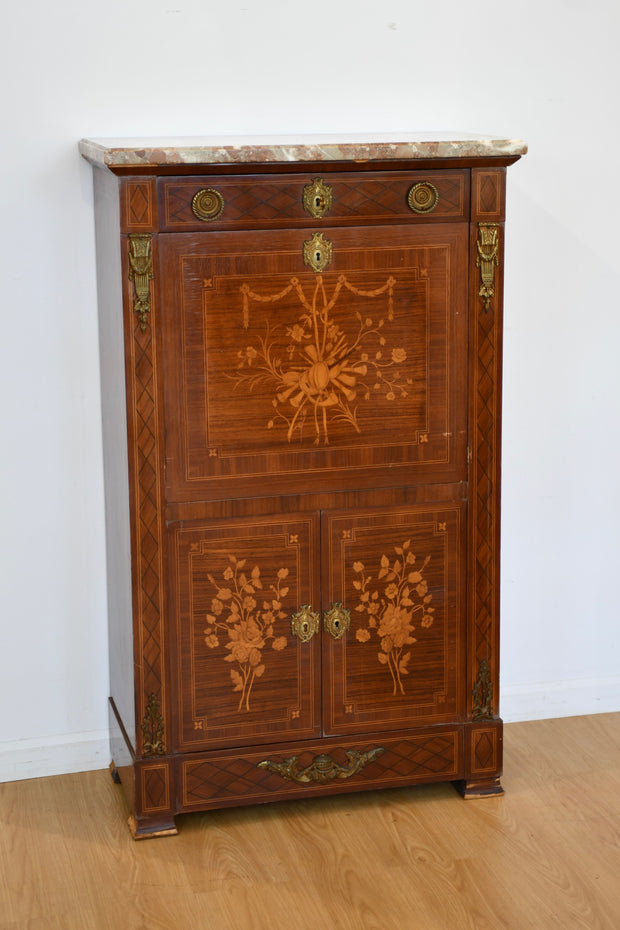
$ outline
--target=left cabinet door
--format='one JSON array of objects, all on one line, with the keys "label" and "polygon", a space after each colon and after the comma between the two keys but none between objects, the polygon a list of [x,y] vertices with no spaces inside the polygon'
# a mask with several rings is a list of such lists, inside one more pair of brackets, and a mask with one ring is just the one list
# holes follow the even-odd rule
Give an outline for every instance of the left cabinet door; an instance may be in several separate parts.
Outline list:
[{"label": "left cabinet door", "polygon": [[320,730],[320,632],[304,642],[293,633],[292,618],[303,608],[319,604],[319,518],[314,514],[266,518],[238,518],[224,522],[200,521],[173,524],[170,529],[170,592],[173,621],[173,685],[177,715],[173,738],[175,751],[193,751],[230,745],[246,745],[319,736]]}]

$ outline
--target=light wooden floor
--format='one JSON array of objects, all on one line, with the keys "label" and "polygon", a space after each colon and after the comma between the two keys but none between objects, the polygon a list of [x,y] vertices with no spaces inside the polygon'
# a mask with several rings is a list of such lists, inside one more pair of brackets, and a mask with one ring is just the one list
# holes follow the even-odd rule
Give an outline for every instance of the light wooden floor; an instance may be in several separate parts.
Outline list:
[{"label": "light wooden floor", "polygon": [[0,785],[0,929],[5,930],[195,930],[484,930],[572,930],[620,930],[620,714],[515,724],[505,727],[505,797],[463,802],[449,784],[179,817],[179,836],[135,843],[128,832],[122,791],[104,771]]}]

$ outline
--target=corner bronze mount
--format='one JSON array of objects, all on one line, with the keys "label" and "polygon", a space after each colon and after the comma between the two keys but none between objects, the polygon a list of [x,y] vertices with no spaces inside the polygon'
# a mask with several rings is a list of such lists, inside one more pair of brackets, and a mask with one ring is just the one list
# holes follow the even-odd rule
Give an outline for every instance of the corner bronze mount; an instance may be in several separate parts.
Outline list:
[{"label": "corner bronze mount", "polygon": [[489,719],[493,717],[493,684],[491,678],[490,666],[488,660],[484,659],[480,661],[479,670],[479,675],[473,689],[473,703],[472,716],[474,720],[485,719]]},{"label": "corner bronze mount", "polygon": [[152,234],[136,233],[129,233],[129,279],[134,283],[134,311],[137,313],[141,331],[145,333],[147,326],[147,318],[151,310],[150,291],[150,280],[154,278],[151,247]]},{"label": "corner bronze mount", "polygon": [[343,766],[338,764],[328,755],[319,755],[314,758],[311,764],[301,769],[297,766],[299,757],[295,756],[278,763],[267,759],[259,763],[257,768],[266,769],[279,775],[284,779],[303,784],[314,782],[326,784],[335,779],[346,779],[361,771],[365,766],[380,756],[385,751],[381,746],[366,752],[362,752],[355,750],[349,750],[345,752],[348,762]]},{"label": "corner bronze mount", "polygon": [[161,707],[159,699],[155,693],[151,693],[148,698],[146,710],[141,727],[143,735],[143,756],[151,756],[164,755],[166,751],[164,737],[164,723],[161,711]]},{"label": "corner bronze mount", "polygon": [[481,284],[478,295],[484,299],[485,311],[489,310],[490,303],[495,295],[495,286],[494,282],[495,268],[499,266],[498,250],[499,246],[499,225],[492,223],[479,223],[477,246],[476,266],[480,269],[481,277]]}]

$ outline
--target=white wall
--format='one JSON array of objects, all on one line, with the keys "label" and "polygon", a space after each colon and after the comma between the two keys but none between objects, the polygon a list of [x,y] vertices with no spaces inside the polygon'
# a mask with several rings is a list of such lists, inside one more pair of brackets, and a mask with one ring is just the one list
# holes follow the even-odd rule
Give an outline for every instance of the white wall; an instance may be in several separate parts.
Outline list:
[{"label": "white wall", "polygon": [[614,0],[522,0],[517,4],[454,0],[336,0],[317,8],[284,0],[109,0],[105,5],[93,0],[31,0],[6,9],[0,69],[2,108],[0,409],[3,450],[0,460],[1,525],[0,780],[106,765],[107,673],[102,484],[91,169],[76,153],[81,136],[456,129],[523,137],[531,153],[509,171],[505,364],[502,709],[506,720],[620,709],[620,647],[617,588],[620,515],[617,480],[620,452],[618,350],[620,339],[617,158],[620,142],[618,113],[620,5]]}]

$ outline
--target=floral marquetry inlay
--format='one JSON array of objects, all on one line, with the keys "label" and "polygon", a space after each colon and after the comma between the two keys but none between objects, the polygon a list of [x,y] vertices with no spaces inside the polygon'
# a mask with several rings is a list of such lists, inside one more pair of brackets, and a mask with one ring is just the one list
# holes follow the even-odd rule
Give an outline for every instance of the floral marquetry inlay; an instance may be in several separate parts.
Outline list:
[{"label": "floral marquetry inlay", "polygon": [[393,547],[397,558],[393,560],[383,553],[381,557],[376,583],[361,561],[353,562],[353,570],[358,577],[352,583],[359,596],[359,603],[354,609],[358,612],[364,614],[367,625],[358,627],[355,638],[361,643],[367,643],[375,633],[380,641],[378,660],[390,673],[393,686],[393,695],[405,694],[403,678],[409,674],[408,667],[413,653],[407,648],[418,642],[413,634],[416,629],[414,622],[423,628],[432,627],[434,610],[430,605],[432,599],[424,573],[430,561],[429,555],[419,564],[416,556],[411,550],[411,541],[407,540],[400,546]]},{"label": "floral marquetry inlay", "polygon": [[265,588],[261,576],[260,568],[256,565],[247,574],[244,570],[247,560],[229,556],[230,565],[223,571],[221,583],[210,574],[207,576],[216,592],[211,602],[211,612],[206,615],[207,625],[204,631],[206,645],[215,650],[223,639],[228,653],[223,660],[234,665],[230,670],[233,691],[240,694],[238,711],[250,711],[250,696],[256,680],[262,677],[266,668],[263,652],[270,641],[272,649],[279,652],[286,648],[287,637],[276,632],[276,624],[288,616],[282,609],[283,603],[290,590],[284,583],[290,572],[285,568],[279,569],[273,582]]},{"label": "floral marquetry inlay", "polygon": [[[271,417],[265,425],[270,429],[285,428],[288,442],[311,433],[315,444],[329,444],[330,430],[335,423],[343,424],[358,433],[362,432],[358,416],[359,406],[374,396],[386,401],[386,416],[390,402],[397,402],[407,397],[413,383],[403,366],[407,361],[407,351],[390,333],[390,325],[393,321],[393,292],[396,280],[390,275],[383,286],[370,290],[357,289],[344,275],[339,276],[330,295],[322,275],[316,277],[311,298],[307,296],[299,279],[294,276],[284,289],[273,295],[258,294],[246,284],[242,286],[244,328],[251,331],[251,302],[275,303],[294,293],[298,299],[302,312],[286,326],[288,345],[282,354],[278,348],[274,329],[268,323],[263,333],[251,333],[246,346],[238,351],[237,374],[232,377],[236,388],[250,393],[256,389],[273,392]],[[350,316],[355,326],[346,333],[333,312],[344,290],[359,298],[358,306],[382,297],[385,301],[376,315],[356,309]]]}]

